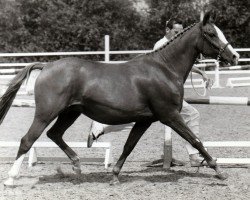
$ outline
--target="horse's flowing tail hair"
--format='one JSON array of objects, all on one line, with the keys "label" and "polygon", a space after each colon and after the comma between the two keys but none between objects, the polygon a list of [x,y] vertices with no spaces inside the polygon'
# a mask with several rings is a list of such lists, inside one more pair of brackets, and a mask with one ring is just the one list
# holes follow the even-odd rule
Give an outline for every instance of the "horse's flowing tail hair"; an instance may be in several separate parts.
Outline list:
[{"label": "horse's flowing tail hair", "polygon": [[12,104],[13,101],[24,80],[30,76],[30,72],[34,69],[38,69],[42,70],[43,69],[43,65],[36,63],[34,63],[27,66],[21,71],[16,75],[10,83],[6,91],[0,99],[0,124],[1,124],[7,113]]}]

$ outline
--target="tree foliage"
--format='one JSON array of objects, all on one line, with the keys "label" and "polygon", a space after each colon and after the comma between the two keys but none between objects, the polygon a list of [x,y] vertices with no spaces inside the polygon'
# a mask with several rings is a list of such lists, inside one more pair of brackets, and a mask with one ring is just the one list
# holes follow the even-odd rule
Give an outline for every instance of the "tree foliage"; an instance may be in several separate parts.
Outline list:
[{"label": "tree foliage", "polygon": [[87,0],[83,1],[69,0],[16,0],[12,5],[6,4],[5,0],[0,0],[0,25],[1,29],[0,52],[39,52],[44,51],[48,52],[55,51],[99,51],[104,49],[104,35],[110,35],[111,41],[111,47],[113,50],[122,49],[138,49],[142,40],[138,34],[141,18],[140,14],[136,11],[132,4],[122,0]]},{"label": "tree foliage", "polygon": [[144,39],[148,48],[152,48],[153,44],[159,39],[163,37],[165,35],[165,31],[166,21],[172,18],[178,18],[182,20],[184,24],[184,26],[188,26],[192,23],[200,21],[199,20],[200,10],[195,7],[194,1],[180,0],[151,0],[151,6],[147,18],[146,16],[145,30],[143,34],[144,34]]},{"label": "tree foliage", "polygon": [[250,47],[250,37],[249,39],[250,31],[250,4],[249,0],[220,0],[222,1],[212,0],[211,5],[212,9],[216,10],[217,16],[216,23],[219,24],[229,41],[233,46],[240,47]]},{"label": "tree foliage", "polygon": [[[111,43],[111,50],[122,50],[151,49],[154,43],[164,35],[166,20],[172,17],[177,17],[181,18],[186,26],[194,22],[198,22],[202,8],[201,1],[193,0],[147,0],[149,7],[147,14],[140,14],[134,7],[132,1],[116,0],[20,0],[12,1],[0,0],[0,52],[37,52],[44,51],[48,52],[55,51],[96,51],[104,49],[104,35],[110,35]],[[249,47],[249,0],[213,0],[209,6],[217,10],[218,13],[217,24],[226,34],[232,44],[238,47]]]}]

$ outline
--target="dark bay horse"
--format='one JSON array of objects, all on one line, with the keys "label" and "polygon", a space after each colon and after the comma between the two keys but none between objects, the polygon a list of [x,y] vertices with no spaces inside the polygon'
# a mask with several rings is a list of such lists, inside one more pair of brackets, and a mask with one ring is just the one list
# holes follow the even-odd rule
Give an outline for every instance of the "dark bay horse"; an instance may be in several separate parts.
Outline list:
[{"label": "dark bay horse", "polygon": [[143,134],[153,122],[159,121],[175,130],[178,134],[193,145],[205,158],[209,166],[215,170],[220,178],[226,178],[225,174],[221,172],[215,161],[204,148],[200,141],[185,124],[180,114],[184,92],[183,85],[197,57],[201,53],[207,56],[220,59],[233,64],[237,63],[239,55],[226,40],[222,32],[210,20],[210,13],[207,12],[202,22],[189,26],[161,48],[155,51],[135,58],[123,64],[108,64],[82,60],[77,58],[65,58],[46,64],[36,64],[25,67],[12,81],[5,94],[1,97],[0,106],[0,122],[2,122],[12,103],[14,98],[22,83],[28,76],[31,70],[36,69],[42,70],[36,81],[35,88],[35,96],[36,108],[33,122],[28,132],[22,139],[15,162],[9,173],[9,179],[4,183],[11,186],[18,173],[24,156],[49,124],[57,117],[57,120],[47,133],[47,136],[53,140],[67,155],[72,161],[74,170],[80,174],[80,164],[78,156],[62,139],[64,133],[82,113],[83,114],[99,122],[112,125],[136,122],[130,133],[123,150],[122,154],[113,169],[113,179],[111,183],[119,183],[118,176],[125,161]]}]

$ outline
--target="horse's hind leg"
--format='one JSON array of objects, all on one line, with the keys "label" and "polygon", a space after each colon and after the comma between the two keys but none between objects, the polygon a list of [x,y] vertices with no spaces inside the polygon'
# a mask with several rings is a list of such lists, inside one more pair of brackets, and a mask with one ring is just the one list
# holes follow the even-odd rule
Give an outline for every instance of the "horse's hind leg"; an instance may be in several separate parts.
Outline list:
[{"label": "horse's hind leg", "polygon": [[14,183],[14,179],[18,176],[20,169],[22,163],[26,153],[27,153],[32,146],[33,144],[39,137],[50,122],[51,121],[45,121],[41,120],[37,117],[35,117],[31,126],[28,132],[27,133],[21,140],[20,146],[18,151],[16,159],[12,167],[8,173],[9,177],[9,179],[3,183],[7,186],[12,186]]},{"label": "horse's hind leg", "polygon": [[146,130],[148,129],[151,124],[151,122],[137,122],[132,129],[126,142],[124,146],[123,152],[113,169],[113,179],[110,184],[112,185],[117,184],[119,183],[118,176],[124,163],[126,159],[134,148],[137,143]]},{"label": "horse's hind leg", "polygon": [[59,146],[66,154],[69,157],[73,164],[73,170],[78,174],[82,173],[81,172],[80,165],[80,160],[76,153],[64,142],[63,138],[62,138],[64,133],[74,122],[79,116],[81,113],[76,111],[70,110],[72,111],[65,111],[59,114],[57,121],[55,123],[47,133],[47,136]]},{"label": "horse's hind leg", "polygon": [[176,114],[170,115],[172,116],[170,120],[168,119],[167,121],[161,120],[162,123],[169,126],[173,129],[182,137],[186,140],[195,148],[200,152],[207,162],[210,167],[214,169],[217,173],[218,177],[221,179],[226,179],[227,177],[227,175],[222,173],[219,167],[216,162],[208,153],[204,147],[201,141],[196,136],[189,128],[185,123],[179,112],[174,113]]}]

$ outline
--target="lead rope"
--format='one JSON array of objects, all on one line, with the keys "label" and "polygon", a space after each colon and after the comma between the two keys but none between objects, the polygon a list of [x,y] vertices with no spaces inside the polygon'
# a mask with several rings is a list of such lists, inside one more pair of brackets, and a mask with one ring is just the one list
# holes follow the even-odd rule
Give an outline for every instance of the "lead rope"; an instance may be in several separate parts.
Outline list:
[{"label": "lead rope", "polygon": [[206,80],[203,85],[203,89],[204,89],[202,94],[197,91],[194,86],[193,82],[192,71],[191,73],[191,84],[193,88],[193,89],[198,96],[202,96],[202,97],[206,96],[207,91],[206,84]]}]

